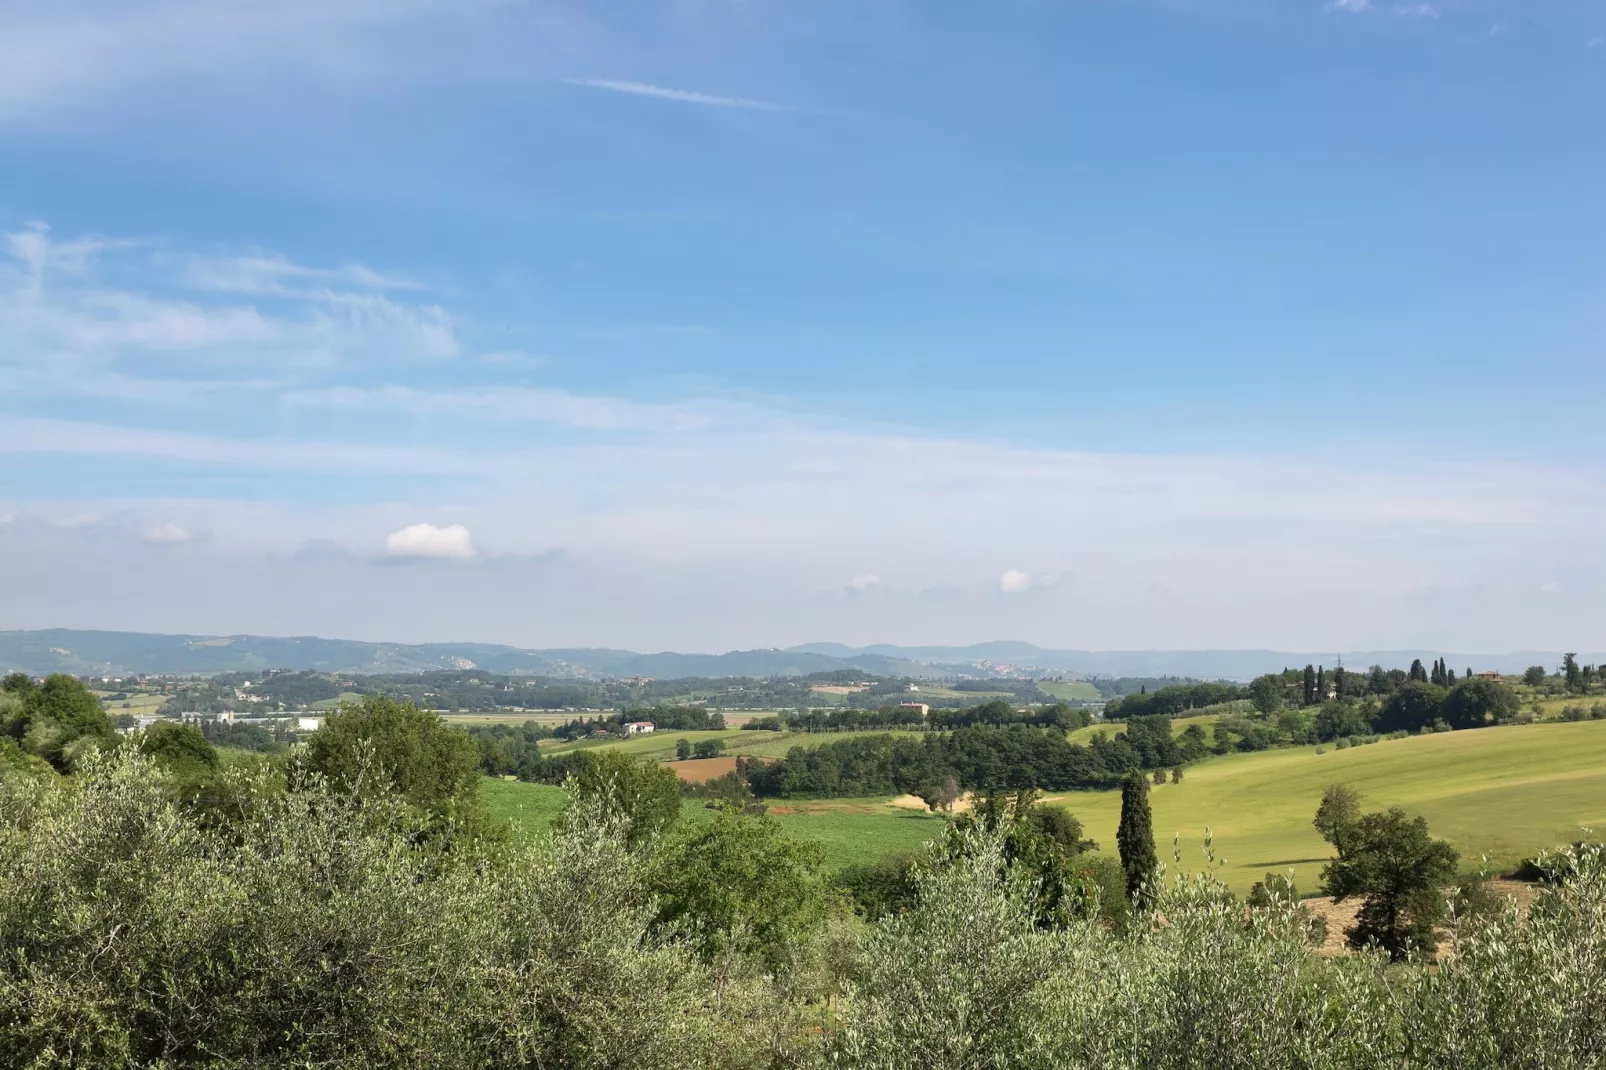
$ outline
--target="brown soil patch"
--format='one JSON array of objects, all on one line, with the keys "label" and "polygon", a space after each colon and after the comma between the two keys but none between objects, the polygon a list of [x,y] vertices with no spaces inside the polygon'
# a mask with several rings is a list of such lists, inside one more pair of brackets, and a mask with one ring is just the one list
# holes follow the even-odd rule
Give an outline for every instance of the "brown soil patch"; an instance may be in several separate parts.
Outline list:
[{"label": "brown soil patch", "polygon": [[736,769],[736,756],[719,757],[669,762],[660,762],[661,766],[672,769],[680,780],[692,783],[702,783],[722,776]]},{"label": "brown soil patch", "polygon": [[[894,798],[887,804],[900,809],[923,811],[929,810],[927,804],[918,796],[911,794],[904,794]],[[972,794],[966,794],[957,799],[952,809],[953,813],[962,813],[970,811],[973,807],[973,798]]]},{"label": "brown soil patch", "polygon": [[[1329,896],[1304,899],[1301,904],[1314,915],[1324,918],[1328,924],[1326,938],[1319,950],[1321,954],[1333,956],[1349,953],[1345,932],[1354,925],[1363,897],[1354,897],[1337,904]],[[1490,879],[1485,883],[1489,892],[1497,898],[1513,898],[1521,914],[1525,917],[1541,889],[1541,885],[1506,879]],[[1447,934],[1441,932],[1441,956],[1446,950]]]}]

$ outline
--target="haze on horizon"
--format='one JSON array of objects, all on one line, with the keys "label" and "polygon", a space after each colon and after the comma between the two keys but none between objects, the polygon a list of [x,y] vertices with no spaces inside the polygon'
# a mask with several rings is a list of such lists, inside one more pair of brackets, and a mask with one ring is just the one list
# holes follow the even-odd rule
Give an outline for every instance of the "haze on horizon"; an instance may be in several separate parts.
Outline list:
[{"label": "haze on horizon", "polygon": [[213,4],[195,0],[59,0],[0,11],[0,630],[61,627],[714,651],[819,642],[959,645],[1008,637],[1076,649],[1606,649],[1603,450],[1606,141],[1606,14],[1581,0],[1446,0],[1430,3],[1135,0],[1123,5],[592,4],[353,0]]}]

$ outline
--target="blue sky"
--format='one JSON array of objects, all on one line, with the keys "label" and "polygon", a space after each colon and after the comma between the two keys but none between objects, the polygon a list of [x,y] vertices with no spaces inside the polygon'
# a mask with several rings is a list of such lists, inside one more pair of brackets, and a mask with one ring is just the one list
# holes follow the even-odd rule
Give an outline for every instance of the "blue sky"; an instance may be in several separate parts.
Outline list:
[{"label": "blue sky", "polygon": [[947,643],[1007,637],[1079,647],[1602,648],[1606,325],[1606,9],[1574,0],[1093,2],[560,4],[435,0],[57,1],[0,8],[0,627],[75,626],[716,650],[817,640]]}]

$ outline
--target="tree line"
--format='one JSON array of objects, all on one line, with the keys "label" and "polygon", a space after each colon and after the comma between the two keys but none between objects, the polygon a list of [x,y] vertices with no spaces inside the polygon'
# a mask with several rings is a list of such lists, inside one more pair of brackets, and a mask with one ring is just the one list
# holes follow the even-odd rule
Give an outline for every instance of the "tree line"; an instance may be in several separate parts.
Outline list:
[{"label": "tree line", "polygon": [[767,764],[749,763],[748,780],[759,797],[844,797],[925,792],[949,780],[965,790],[1041,789],[1050,790],[1114,788],[1128,773],[1177,768],[1208,753],[1203,731],[1194,725],[1175,739],[1167,716],[1135,718],[1114,738],[1096,732],[1089,744],[1070,743],[1063,730],[1022,725],[978,725],[917,737],[875,735],[834,741],[814,747],[794,747],[780,760]]}]

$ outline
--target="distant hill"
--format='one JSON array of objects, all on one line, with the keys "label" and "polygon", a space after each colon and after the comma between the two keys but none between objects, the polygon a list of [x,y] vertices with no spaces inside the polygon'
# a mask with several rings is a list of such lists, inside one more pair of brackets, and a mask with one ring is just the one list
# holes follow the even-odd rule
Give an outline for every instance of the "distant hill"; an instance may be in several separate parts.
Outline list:
[{"label": "distant hill", "polygon": [[399,673],[475,667],[502,674],[581,679],[642,676],[662,678],[801,675],[855,668],[878,675],[933,677],[964,670],[873,654],[834,657],[798,651],[764,650],[736,651],[715,655],[666,652],[645,654],[604,648],[529,650],[494,644],[458,643],[400,644],[331,639],[317,637],[207,636],[54,629],[30,631],[0,631],[0,671],[113,675],[129,673],[205,674],[274,668],[359,673]]},{"label": "distant hill", "polygon": [[[897,646],[884,644],[856,647],[833,643],[814,643],[793,647],[793,651],[845,658],[869,655],[926,662],[1019,672],[1062,672],[1085,677],[1135,677],[1178,676],[1205,679],[1250,680],[1258,674],[1316,663],[1331,668],[1340,661],[1350,669],[1363,669],[1373,664],[1405,668],[1416,658],[1427,664],[1442,656],[1459,672],[1470,666],[1476,671],[1520,672],[1529,665],[1540,664],[1554,670],[1561,662],[1562,652],[1532,651],[1497,654],[1444,652],[1431,650],[1281,651],[1267,649],[1104,651],[1046,649],[1021,641],[996,641],[966,646]],[[1606,653],[1579,654],[1580,663],[1606,662]]]},{"label": "distant hill", "polygon": [[[1336,665],[1338,653],[1259,650],[1134,651],[1101,652],[1045,649],[1020,641],[999,641],[960,647],[849,646],[817,642],[786,649],[759,649],[716,654],[646,653],[604,648],[523,649],[507,645],[470,643],[382,643],[312,637],[212,636],[54,629],[0,632],[0,671],[117,675],[134,672],[200,674],[275,668],[360,673],[400,673],[474,667],[501,674],[587,679],[645,676],[661,679],[745,676],[763,678],[857,669],[877,675],[925,678],[1063,673],[1079,676],[1180,676],[1247,680],[1263,672],[1310,663]],[[1415,657],[1426,663],[1443,655],[1453,668],[1518,672],[1530,664],[1559,665],[1560,652],[1524,652],[1494,655],[1398,650],[1343,652],[1343,663],[1354,669],[1376,663],[1404,668]],[[1606,654],[1580,654],[1581,662],[1606,662]]]}]

